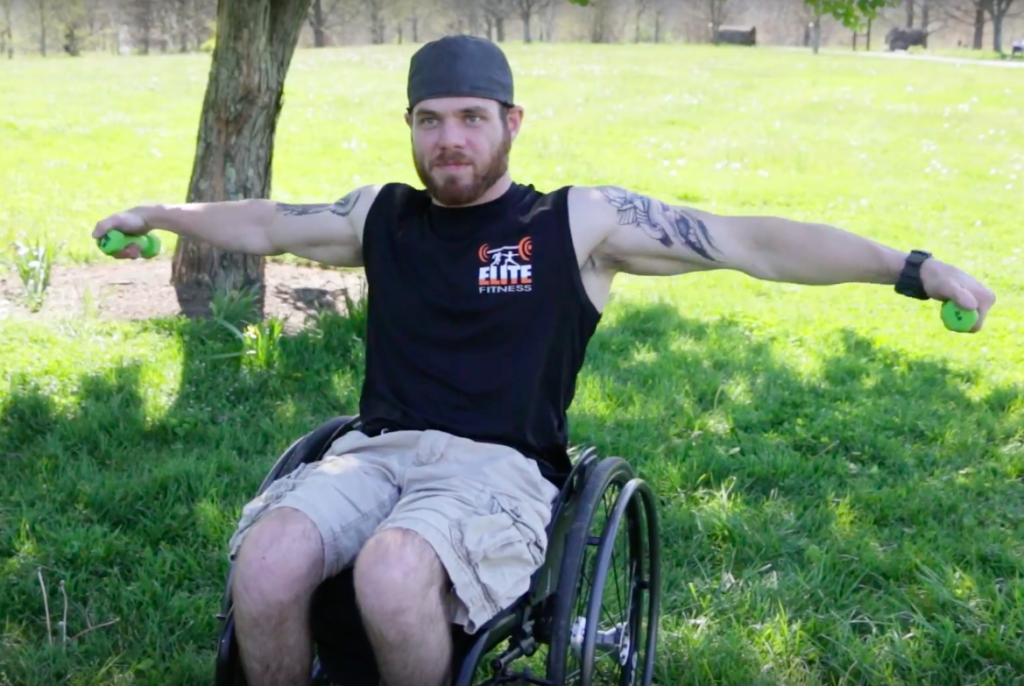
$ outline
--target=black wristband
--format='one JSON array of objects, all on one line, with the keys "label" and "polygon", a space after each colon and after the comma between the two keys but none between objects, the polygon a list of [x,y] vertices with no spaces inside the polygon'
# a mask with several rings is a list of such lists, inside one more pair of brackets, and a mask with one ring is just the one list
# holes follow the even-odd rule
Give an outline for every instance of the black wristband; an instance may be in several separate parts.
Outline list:
[{"label": "black wristband", "polygon": [[908,297],[927,301],[929,297],[925,291],[920,276],[920,269],[922,264],[931,257],[931,253],[919,250],[912,250],[908,257],[895,285],[895,292]]}]

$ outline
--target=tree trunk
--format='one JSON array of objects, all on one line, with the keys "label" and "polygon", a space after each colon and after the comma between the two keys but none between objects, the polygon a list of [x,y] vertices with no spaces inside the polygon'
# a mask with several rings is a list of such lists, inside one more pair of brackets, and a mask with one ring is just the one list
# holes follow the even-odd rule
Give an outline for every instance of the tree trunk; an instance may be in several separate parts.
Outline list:
[{"label": "tree trunk", "polygon": [[[216,41],[198,135],[197,149],[186,202],[208,202],[270,197],[274,141],[284,82],[310,0],[218,0]],[[213,295],[219,290],[255,289],[257,314],[262,317],[265,295],[264,258],[219,250],[204,242],[180,236],[174,256],[171,281],[177,292],[179,305],[186,316],[207,316]]]},{"label": "tree trunk", "polygon": [[39,5],[40,29],[40,50],[41,56],[45,57],[47,53],[46,34],[46,18],[45,14],[46,10],[46,4],[45,0],[40,0]]},{"label": "tree trunk", "polygon": [[314,47],[319,48],[325,47],[326,43],[324,28],[324,20],[321,0],[312,0],[312,15],[311,22],[314,35]]},{"label": "tree trunk", "polygon": [[813,54],[818,54],[820,46],[821,26],[821,15],[819,14],[815,16],[811,36]]},{"label": "tree trunk", "polygon": [[928,49],[928,37],[930,18],[929,0],[922,0],[921,17],[921,24],[924,31],[923,48]]},{"label": "tree trunk", "polygon": [[531,33],[530,29],[531,15],[530,11],[525,10],[521,12],[521,17],[523,28],[523,35],[524,43],[531,43]]},{"label": "tree trunk", "polygon": [[1002,33],[1004,16],[1001,14],[992,13],[993,33],[993,50],[998,53],[1002,53]]},{"label": "tree trunk", "polygon": [[972,48],[976,50],[980,50],[982,49],[985,20],[985,10],[983,5],[979,3],[976,8]]},{"label": "tree trunk", "polygon": [[907,21],[906,28],[913,28],[914,20],[914,0],[905,0],[906,5],[907,17]]},{"label": "tree trunk", "polygon": [[4,48],[0,53],[6,52],[8,59],[13,59],[14,53],[14,49],[12,29],[12,12],[13,2],[10,0],[5,0],[3,4],[5,23],[4,36],[3,44]]}]

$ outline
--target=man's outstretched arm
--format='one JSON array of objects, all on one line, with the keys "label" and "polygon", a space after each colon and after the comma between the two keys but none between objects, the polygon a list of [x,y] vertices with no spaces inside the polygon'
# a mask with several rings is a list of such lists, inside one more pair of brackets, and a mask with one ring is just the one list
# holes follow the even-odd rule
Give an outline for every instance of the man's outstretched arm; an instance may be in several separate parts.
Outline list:
[{"label": "man's outstretched arm", "polygon": [[[363,221],[376,196],[377,187],[365,186],[353,190],[333,203],[307,204],[296,205],[260,199],[198,203],[143,205],[111,215],[97,223],[92,235],[97,239],[114,228],[129,234],[142,234],[155,229],[160,229],[207,242],[223,250],[266,256],[288,253],[319,262],[340,266],[362,266],[361,242]],[[132,244],[113,257],[133,259],[139,256],[139,246]]]},{"label": "man's outstretched arm", "polygon": [[[592,255],[598,264],[614,271],[645,275],[671,275],[717,269],[732,269],[763,280],[812,285],[829,285],[855,282],[895,285],[909,254],[827,224],[804,222],[769,216],[726,216],[680,205],[669,204],[643,194],[616,186],[576,187],[572,201],[574,216],[601,234]],[[978,330],[996,297],[969,274],[931,257],[921,268],[922,284],[928,296],[938,300],[953,300],[963,308],[979,310]]]}]

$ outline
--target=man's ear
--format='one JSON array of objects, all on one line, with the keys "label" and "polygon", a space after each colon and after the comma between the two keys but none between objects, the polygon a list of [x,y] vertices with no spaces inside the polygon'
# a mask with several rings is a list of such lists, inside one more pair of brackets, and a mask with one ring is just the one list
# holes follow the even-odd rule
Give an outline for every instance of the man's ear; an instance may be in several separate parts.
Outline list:
[{"label": "man's ear", "polygon": [[507,124],[513,141],[518,134],[522,124],[525,114],[524,109],[520,106],[514,106],[509,108],[507,116]]},{"label": "man's ear", "polygon": [[411,129],[412,125],[412,114],[410,110],[406,110],[405,115],[404,113],[404,118],[407,124]]}]

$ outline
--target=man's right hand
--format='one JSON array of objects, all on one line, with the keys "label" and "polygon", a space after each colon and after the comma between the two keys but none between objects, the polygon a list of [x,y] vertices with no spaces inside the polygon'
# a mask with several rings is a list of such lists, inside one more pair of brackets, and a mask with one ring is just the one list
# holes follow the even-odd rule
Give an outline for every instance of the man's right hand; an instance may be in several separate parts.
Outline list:
[{"label": "man's right hand", "polygon": [[[93,238],[98,240],[112,230],[118,230],[127,235],[143,235],[152,229],[139,213],[130,210],[116,213],[98,222],[92,234]],[[141,246],[136,243],[131,243],[122,250],[110,256],[119,259],[137,259],[141,257]]]}]

